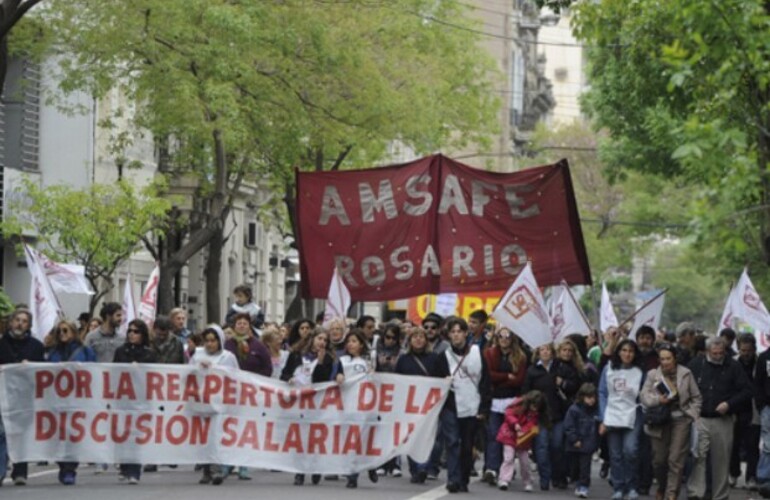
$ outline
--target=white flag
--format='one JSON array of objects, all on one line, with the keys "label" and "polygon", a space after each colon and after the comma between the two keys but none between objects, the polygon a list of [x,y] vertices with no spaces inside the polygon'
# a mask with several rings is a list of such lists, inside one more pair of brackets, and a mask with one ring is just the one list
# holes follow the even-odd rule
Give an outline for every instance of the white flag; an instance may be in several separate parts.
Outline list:
[{"label": "white flag", "polygon": [[25,254],[27,264],[32,280],[30,290],[29,306],[33,317],[31,332],[33,336],[41,340],[54,328],[60,317],[62,317],[61,308],[52,287],[37,258],[38,253],[24,243]]},{"label": "white flag", "polygon": [[559,286],[554,289],[559,288],[558,298],[554,304],[551,319],[553,341],[557,342],[572,334],[580,334],[586,336],[591,335],[591,329],[583,312],[565,281]]},{"label": "white flag", "polygon": [[148,282],[143,292],[138,311],[139,319],[142,319],[148,326],[151,330],[156,315],[157,295],[160,273],[159,267],[156,265],[149,277]]},{"label": "white flag", "polygon": [[512,331],[533,348],[552,342],[551,326],[544,300],[533,274],[531,264],[527,263],[506,293],[498,303],[492,315],[497,321]]},{"label": "white flag", "polygon": [[604,281],[602,284],[602,290],[600,310],[600,328],[603,334],[611,327],[617,327],[619,324],[611,302],[609,294]]},{"label": "white flag", "polygon": [[737,288],[733,287],[730,291],[716,332],[718,332],[725,328],[733,328],[733,322],[737,317],[737,312],[735,306],[737,299]]},{"label": "white flag", "polygon": [[74,264],[66,264],[58,263],[50,259],[43,254],[30,249],[34,253],[39,263],[49,280],[54,291],[60,293],[86,294],[93,295],[94,293],[85,275],[85,266]]},{"label": "white flag", "polygon": [[124,289],[122,305],[122,321],[119,330],[119,334],[124,337],[127,333],[128,323],[136,318],[136,309],[133,294],[133,276],[128,272]]},{"label": "white flag", "polygon": [[324,313],[323,326],[327,327],[332,320],[336,319],[340,319],[344,320],[347,316],[347,312],[351,304],[351,296],[349,291],[338,272],[337,268],[335,267],[329,289]]},{"label": "white flag", "polygon": [[760,298],[748,276],[745,268],[738,282],[731,294],[733,300],[728,300],[728,304],[730,304],[735,316],[752,327],[755,331],[758,352],[763,352],[770,346],[770,342],[768,338],[770,334],[770,314]]},{"label": "white flag", "polygon": [[642,305],[642,307],[636,311],[633,324],[628,337],[632,340],[636,340],[636,331],[642,326],[646,325],[652,327],[657,332],[661,319],[666,289],[656,295],[652,300]]}]

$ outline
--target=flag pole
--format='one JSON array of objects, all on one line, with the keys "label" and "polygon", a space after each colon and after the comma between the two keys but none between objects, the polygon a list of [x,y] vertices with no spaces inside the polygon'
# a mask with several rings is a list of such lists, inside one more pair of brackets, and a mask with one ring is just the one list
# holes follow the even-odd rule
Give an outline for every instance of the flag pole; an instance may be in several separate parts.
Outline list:
[{"label": "flag pole", "polygon": [[657,294],[651,299],[646,302],[640,307],[630,316],[625,320],[618,325],[618,330],[627,323],[633,320],[640,312],[657,299],[668,291],[668,288],[664,288],[662,291]]}]

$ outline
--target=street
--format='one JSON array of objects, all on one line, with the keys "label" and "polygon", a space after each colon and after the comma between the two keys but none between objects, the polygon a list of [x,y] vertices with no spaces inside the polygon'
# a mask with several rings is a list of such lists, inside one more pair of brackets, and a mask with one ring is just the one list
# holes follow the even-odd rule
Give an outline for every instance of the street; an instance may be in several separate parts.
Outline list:
[{"label": "street", "polygon": [[[376,484],[371,484],[364,473],[359,479],[359,489],[346,489],[344,478],[337,481],[323,481],[317,486],[309,485],[309,479],[304,487],[292,486],[292,474],[255,470],[251,471],[252,481],[239,481],[234,474],[221,486],[201,485],[197,484],[200,475],[189,466],[182,466],[175,470],[160,466],[159,472],[143,474],[140,484],[134,486],[118,482],[118,473],[113,467],[106,473],[96,474],[93,466],[80,467],[77,485],[72,487],[63,487],[57,480],[57,467],[42,467],[30,466],[30,475],[27,486],[15,487],[7,477],[0,492],[3,499],[107,500],[140,500],[144,499],[183,500],[208,500],[214,495],[226,496],[227,500],[252,499],[257,495],[263,498],[280,498],[289,495],[293,498],[312,498],[316,500],[344,500],[366,496],[366,500],[432,500],[452,496],[461,499],[463,494],[451,495],[446,491],[442,480],[444,472],[438,481],[429,481],[423,485],[414,485],[409,483],[408,477],[395,478],[388,476],[383,478]],[[515,480],[511,489],[505,492],[474,481],[470,486],[470,492],[474,498],[499,499],[531,495],[541,499],[574,498],[573,489],[542,492],[536,489],[534,493],[524,494],[521,481]],[[610,498],[611,490],[607,482],[598,478],[598,463],[594,463],[593,484],[588,498]],[[759,498],[759,496],[742,489],[732,489],[730,499],[739,500]]]}]

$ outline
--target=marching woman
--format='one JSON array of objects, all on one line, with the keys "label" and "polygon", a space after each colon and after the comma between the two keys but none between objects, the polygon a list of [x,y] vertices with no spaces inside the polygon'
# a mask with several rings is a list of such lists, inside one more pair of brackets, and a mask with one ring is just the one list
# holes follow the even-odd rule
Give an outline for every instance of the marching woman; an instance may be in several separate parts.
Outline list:
[{"label": "marching woman", "polygon": [[[441,378],[449,376],[447,360],[443,355],[432,352],[428,347],[429,342],[427,336],[426,330],[421,327],[413,327],[409,333],[406,353],[400,356],[396,364],[395,372],[402,375],[434,377]],[[429,463],[418,463],[409,458],[409,470],[412,484],[423,484],[427,478],[427,470]]]},{"label": "marching woman", "polygon": [[[122,346],[118,347],[115,353],[113,362],[118,363],[154,363],[158,360],[155,352],[150,348],[149,329],[146,323],[138,318],[128,323],[126,341]],[[138,484],[141,474],[141,464],[120,464],[120,480],[127,479],[129,484]]]},{"label": "marching woman", "polygon": [[613,353],[609,364],[604,367],[599,382],[599,416],[600,420],[599,433],[607,435],[610,457],[610,468],[613,490],[612,500],[637,500],[639,496],[637,491],[638,467],[638,445],[643,419],[638,402],[644,376],[643,372],[639,366],[640,362],[639,349],[635,342],[628,338],[618,343]]},{"label": "marching woman", "polygon": [[[344,382],[346,378],[351,378],[373,372],[372,363],[369,357],[369,348],[367,340],[362,330],[358,328],[354,328],[345,336],[344,345],[344,353],[339,359],[336,377],[336,381],[340,384]],[[358,473],[347,475],[347,488],[357,488],[358,484]],[[368,473],[370,480],[375,483],[379,480],[376,470],[370,470]]]},{"label": "marching woman", "polygon": [[[53,363],[66,362],[94,362],[96,358],[94,351],[89,347],[83,345],[80,339],[76,326],[71,321],[60,321],[53,331],[54,335],[53,346],[48,356],[48,361]],[[79,464],[76,462],[58,462],[59,470],[58,478],[60,482],[65,485],[74,485],[76,480],[77,468]]]},{"label": "marching woman", "polygon": [[509,329],[499,325],[492,339],[491,345],[484,350],[484,358],[488,368],[491,385],[491,409],[487,423],[487,438],[485,454],[484,480],[492,486],[497,486],[497,477],[503,458],[503,444],[496,439],[500,428],[505,418],[506,409],[516,397],[520,395],[527,371],[527,365],[526,356],[520,345],[518,337]]},{"label": "marching woman", "polygon": [[645,425],[645,431],[651,438],[653,453],[653,469],[657,482],[656,500],[676,500],[679,496],[685,463],[690,449],[690,435],[692,423],[699,419],[702,402],[702,397],[692,372],[688,368],[677,364],[677,349],[671,344],[663,344],[658,349],[660,366],[648,372],[640,397],[642,403],[646,411],[658,411],[666,407],[669,418],[660,418],[661,422]]},{"label": "marching woman", "polygon": [[450,317],[446,322],[450,345],[445,354],[452,380],[451,389],[440,417],[441,431],[446,445],[448,480],[446,487],[450,493],[467,492],[471,471],[473,467],[473,443],[477,425],[489,411],[490,399],[490,387],[487,367],[478,345],[468,343],[468,325],[464,319],[457,317]]},{"label": "marching woman", "polygon": [[289,356],[289,352],[282,348],[282,335],[278,327],[272,326],[268,326],[264,328],[260,340],[267,348],[270,354],[272,365],[272,378],[279,379]]},{"label": "marching woman", "polygon": [[[327,382],[332,380],[335,367],[335,359],[333,353],[330,349],[329,336],[327,332],[322,329],[316,329],[314,333],[302,341],[295,343],[283,369],[280,379],[298,387],[304,387],[316,383]],[[295,474],[294,485],[299,486],[304,484],[305,474]],[[311,474],[311,480],[314,485],[320,483],[321,474]]]},{"label": "marching woman", "polygon": [[[235,356],[224,348],[225,342],[225,336],[223,330],[218,325],[212,324],[207,327],[202,333],[203,341],[203,346],[196,348],[190,360],[190,364],[196,365],[200,368],[205,369],[215,366],[234,371],[239,369],[238,361]],[[208,484],[221,485],[229,471],[228,467],[220,464],[205,464],[202,469],[203,471],[199,484]]]},{"label": "marching woman", "polygon": [[[397,323],[390,323],[385,326],[383,334],[380,336],[376,353],[376,362],[375,371],[385,373],[393,373],[401,354],[402,339],[401,328]],[[386,463],[377,471],[378,475],[384,475],[389,472],[395,477],[401,477],[401,458],[397,456]]]},{"label": "marching woman", "polygon": [[290,350],[299,345],[305,345],[300,343],[309,338],[313,333],[316,327],[315,323],[309,319],[304,318],[296,321],[292,324],[287,341],[288,347]]}]

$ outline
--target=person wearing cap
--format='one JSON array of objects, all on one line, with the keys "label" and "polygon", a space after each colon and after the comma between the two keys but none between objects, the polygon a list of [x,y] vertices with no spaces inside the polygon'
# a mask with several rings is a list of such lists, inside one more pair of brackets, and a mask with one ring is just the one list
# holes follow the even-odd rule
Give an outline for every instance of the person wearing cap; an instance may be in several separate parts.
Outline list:
[{"label": "person wearing cap", "polygon": [[733,426],[736,412],[753,397],[753,389],[744,371],[736,361],[726,356],[726,348],[724,340],[718,337],[710,337],[706,343],[706,355],[696,357],[688,367],[692,372],[702,396],[700,419],[696,422],[697,434],[697,451],[692,472],[688,484],[688,498],[703,498],[706,491],[706,458],[711,455],[711,476],[713,500],[724,500],[729,498],[728,476],[730,455],[733,438]]},{"label": "person wearing cap", "polygon": [[692,322],[682,322],[676,327],[677,351],[677,364],[684,366],[688,366],[691,361],[695,357],[694,353],[697,333],[697,329]]},{"label": "person wearing cap", "polygon": [[449,347],[449,343],[441,337],[441,327],[444,319],[439,315],[433,312],[429,312],[422,321],[422,326],[426,333],[428,342],[428,350],[437,354],[443,354]]}]

